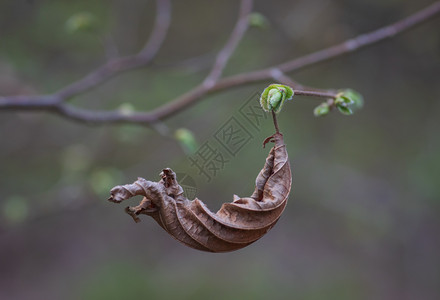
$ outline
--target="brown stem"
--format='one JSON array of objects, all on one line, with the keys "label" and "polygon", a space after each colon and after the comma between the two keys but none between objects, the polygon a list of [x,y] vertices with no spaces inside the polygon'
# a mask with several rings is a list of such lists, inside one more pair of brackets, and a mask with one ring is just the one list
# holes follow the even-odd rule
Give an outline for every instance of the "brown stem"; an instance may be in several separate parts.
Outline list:
[{"label": "brown stem", "polygon": [[310,91],[300,90],[294,90],[294,95],[311,96],[317,97],[332,98],[336,98],[337,93],[327,92]]},{"label": "brown stem", "polygon": [[[296,94],[299,95],[303,92],[309,92],[313,91],[315,92],[328,93],[332,91],[330,90],[326,90],[308,86],[306,86],[294,80],[288,76],[280,70],[274,67],[271,71],[271,76],[273,80],[282,84],[287,85],[291,87],[295,90]],[[312,96],[316,96],[318,95],[314,95]]]},{"label": "brown stem", "polygon": [[278,124],[276,114],[272,109],[272,116],[274,124],[275,129],[277,134],[279,134],[280,133]]}]

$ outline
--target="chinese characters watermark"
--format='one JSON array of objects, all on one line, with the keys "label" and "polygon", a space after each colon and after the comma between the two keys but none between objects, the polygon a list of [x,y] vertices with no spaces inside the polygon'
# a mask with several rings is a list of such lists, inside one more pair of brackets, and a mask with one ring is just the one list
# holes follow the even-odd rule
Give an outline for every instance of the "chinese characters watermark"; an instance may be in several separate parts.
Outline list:
[{"label": "chinese characters watermark", "polygon": [[255,93],[229,118],[228,118],[218,130],[214,132],[213,136],[202,144],[193,155],[188,158],[193,168],[197,169],[197,174],[204,177],[208,183],[209,182],[234,159],[241,150],[254,138],[255,134],[259,132],[262,122],[269,117],[262,109],[259,103],[260,93]]}]

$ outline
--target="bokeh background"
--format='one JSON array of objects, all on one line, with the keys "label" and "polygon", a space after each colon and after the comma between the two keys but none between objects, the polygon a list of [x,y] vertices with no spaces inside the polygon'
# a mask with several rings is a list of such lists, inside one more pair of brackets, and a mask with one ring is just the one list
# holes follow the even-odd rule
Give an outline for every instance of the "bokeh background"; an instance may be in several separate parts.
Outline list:
[{"label": "bokeh background", "polygon": [[[233,193],[245,196],[252,192],[254,180],[268,152],[261,148],[261,141],[273,132],[271,120],[267,119],[252,139],[228,165],[208,184],[188,163],[187,156],[176,140],[145,127],[128,125],[88,126],[45,113],[0,111],[0,299],[437,299],[440,292],[440,33],[439,17],[392,39],[343,57],[290,74],[300,83],[321,88],[352,88],[362,93],[365,99],[365,107],[350,118],[336,112],[324,118],[316,118],[311,114],[319,99],[297,97],[286,105],[279,118],[289,152],[293,171],[293,187],[288,206],[277,226],[258,242],[237,252],[222,254],[202,253],[179,244],[167,235],[153,220],[146,217],[137,225],[123,211],[124,205],[115,205],[106,201],[109,189],[114,185],[132,182],[139,176],[156,181],[163,166],[192,176],[199,197],[213,210],[232,200]],[[137,52],[147,39],[154,20],[154,2],[141,0],[85,1],[2,0],[0,4],[0,92],[2,96],[51,93],[81,77],[113,55],[126,55]],[[235,23],[238,11],[237,1],[173,1],[171,28],[162,49],[150,67],[122,74],[95,89],[72,100],[75,105],[92,109],[115,109],[122,106],[145,112],[189,90],[206,76],[216,52],[222,47]],[[393,22],[428,5],[432,1],[374,0],[310,0],[278,1],[256,1],[254,10],[265,16],[268,26],[250,28],[229,63],[224,75],[267,67],[325,47]],[[237,88],[206,97],[200,103],[164,122],[170,131],[185,127],[193,132],[199,144],[212,139],[213,135],[244,103],[267,85],[269,81]],[[94,15],[94,32],[72,32],[65,28],[67,20],[81,11]]]}]

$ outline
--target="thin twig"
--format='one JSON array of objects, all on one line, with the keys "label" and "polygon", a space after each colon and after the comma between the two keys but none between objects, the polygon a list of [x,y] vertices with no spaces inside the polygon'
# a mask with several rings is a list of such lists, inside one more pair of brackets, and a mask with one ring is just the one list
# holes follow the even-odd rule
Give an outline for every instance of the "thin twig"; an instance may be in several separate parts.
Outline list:
[{"label": "thin twig", "polygon": [[274,124],[274,125],[276,132],[277,133],[279,134],[280,133],[278,124],[276,114],[272,109],[272,116]]},{"label": "thin twig", "polygon": [[[52,95],[0,97],[0,109],[17,110],[36,110],[52,112],[77,121],[99,124],[108,123],[138,123],[146,125],[151,125],[168,118],[201,100],[203,96],[242,85],[273,79],[273,70],[279,70],[282,74],[295,71],[310,66],[356,51],[365,47],[394,36],[432,18],[440,13],[440,0],[429,6],[397,22],[369,33],[363,34],[339,44],[266,69],[242,73],[220,79],[222,72],[238,43],[243,36],[245,29],[242,12],[252,5],[249,0],[242,0],[240,17],[228,41],[217,57],[216,62],[204,82],[181,96],[149,112],[127,114],[121,111],[95,111],[77,108],[66,104],[63,101],[98,85],[113,76],[125,71],[144,66],[151,61],[163,42],[169,21],[169,0],[157,0],[158,15],[156,21],[154,32],[148,43],[139,54],[122,58],[114,59],[78,81]],[[316,96],[332,98],[329,92],[313,91],[305,91],[297,88],[294,93],[298,95]]]},{"label": "thin twig", "polygon": [[230,36],[228,41],[222,49],[218,54],[215,62],[213,66],[211,71],[202,84],[208,88],[213,86],[218,80],[222,74],[223,71],[232,54],[242,39],[245,33],[249,26],[249,14],[251,13],[253,4],[253,0],[242,0],[241,2],[239,16],[238,20]]},{"label": "thin twig", "polygon": [[296,81],[289,77],[284,73],[280,70],[276,68],[273,68],[271,71],[271,75],[272,79],[276,82],[283,83],[281,84],[287,85],[293,88],[293,89],[297,89],[301,90],[305,89],[305,86]]},{"label": "thin twig", "polygon": [[134,55],[112,59],[102,66],[93,71],[81,79],[71,84],[55,93],[55,94],[59,102],[63,101],[97,86],[114,76],[122,72],[131,70],[145,66],[150,63],[157,53],[163,43],[169,27],[171,16],[171,7],[170,0],[156,0],[156,19],[152,33],[148,41],[141,51]]},{"label": "thin twig", "polygon": [[277,66],[282,72],[290,72],[296,70],[321,62],[329,60],[341,55],[346,54],[376,43],[385,39],[394,37],[394,36],[436,16],[440,11],[440,0],[431,5],[399,21],[371,32],[364,34],[362,34],[352,39],[350,39],[339,44],[304,56],[281,64]]},{"label": "thin twig", "polygon": [[294,90],[294,94],[297,95],[307,96],[318,97],[331,98],[335,98],[337,97],[337,93],[329,92],[309,91],[305,90]]},{"label": "thin twig", "polygon": [[440,0],[431,5],[399,21],[366,34],[362,34],[352,39],[347,40],[339,44],[327,48],[266,69],[249,72],[231,76],[219,81],[213,89],[218,90],[226,89],[234,87],[270,79],[271,75],[271,71],[275,68],[285,73],[296,71],[349,53],[374,44],[378,42],[394,36],[420,24],[436,16],[440,13]]},{"label": "thin twig", "polygon": [[202,96],[220,91],[226,89],[266,80],[271,79],[274,68],[286,72],[290,72],[328,60],[373,44],[402,32],[435,16],[440,13],[440,0],[424,9],[395,23],[366,34],[360,35],[357,37],[346,41],[342,43],[287,62],[271,68],[234,75],[220,80],[213,86],[208,89],[204,89],[199,86],[172,101],[165,104],[151,112],[157,115],[158,119],[165,119],[185,109],[199,101]]},{"label": "thin twig", "polygon": [[151,111],[150,114],[154,115],[157,119],[162,120],[167,118],[184,109],[188,106],[193,104],[197,101],[201,100],[204,95],[214,90],[221,75],[223,70],[236,47],[238,46],[239,41],[243,38],[244,34],[248,27],[249,15],[252,9],[253,1],[251,0],[242,0],[241,3],[239,16],[235,26],[227,42],[220,51],[210,72],[203,82],[191,90],[172,101],[161,106]]},{"label": "thin twig", "polygon": [[307,91],[313,91],[325,93],[332,92],[334,91],[332,90],[315,88],[315,87],[306,86],[294,80],[278,69],[274,67],[271,71],[271,76],[274,81],[277,82],[287,85],[291,87],[296,90]]},{"label": "thin twig", "polygon": [[295,81],[286,75],[278,69],[273,68],[271,72],[271,75],[274,80],[278,82],[289,86],[294,89],[294,94],[296,95],[309,96],[329,98],[336,98],[337,93],[330,90],[324,90],[305,86]]}]

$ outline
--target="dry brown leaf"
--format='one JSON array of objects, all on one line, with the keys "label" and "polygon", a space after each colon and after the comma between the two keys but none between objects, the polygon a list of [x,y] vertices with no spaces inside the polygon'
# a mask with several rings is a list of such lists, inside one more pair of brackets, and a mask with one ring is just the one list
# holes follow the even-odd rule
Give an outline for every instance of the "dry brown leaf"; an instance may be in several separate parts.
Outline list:
[{"label": "dry brown leaf", "polygon": [[111,197],[107,200],[118,203],[137,195],[143,195],[143,199],[138,206],[126,208],[126,212],[131,215],[136,222],[140,222],[139,215],[143,213],[154,218],[159,225],[177,240],[188,246],[199,250],[211,252],[224,252],[233,251],[244,247],[258,240],[274,226],[280,217],[286,205],[291,186],[291,172],[287,153],[282,134],[277,133],[264,141],[270,141],[275,143],[268,156],[265,163],[256,180],[256,187],[254,193],[249,197],[241,198],[235,195],[232,203],[224,203],[217,213],[212,213],[200,199],[189,200],[183,196],[183,189],[177,182],[175,173],[169,168],[164,169],[161,174],[161,180],[157,182],[148,181],[140,177],[132,184],[114,187],[111,191]]}]

